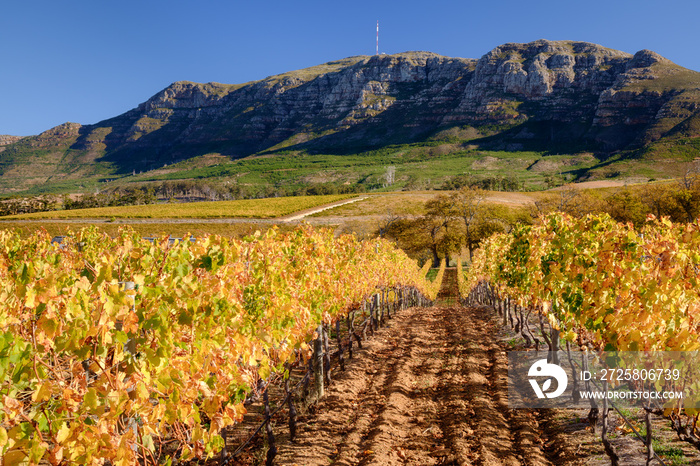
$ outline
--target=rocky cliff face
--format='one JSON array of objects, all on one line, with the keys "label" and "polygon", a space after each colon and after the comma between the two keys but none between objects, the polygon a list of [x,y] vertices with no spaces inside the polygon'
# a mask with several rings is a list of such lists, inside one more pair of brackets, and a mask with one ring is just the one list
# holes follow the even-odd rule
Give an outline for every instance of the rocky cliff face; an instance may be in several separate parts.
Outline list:
[{"label": "rocky cliff face", "polygon": [[5,146],[12,144],[22,139],[23,138],[18,136],[4,135],[0,135],[0,152],[3,150]]},{"label": "rocky cliff face", "polygon": [[424,52],[350,58],[242,85],[175,83],[126,114],[89,126],[65,124],[23,143],[28,147],[45,147],[62,141],[83,156],[112,162],[123,167],[145,169],[213,151],[234,157],[288,147],[322,151],[360,150],[392,143],[417,141],[456,126],[482,137],[476,142],[503,149],[573,144],[590,150],[609,151],[630,148],[661,138],[676,125],[696,115],[698,73],[678,67],[651,51],[642,51],[632,55],[588,43],[539,41],[526,44],[505,44],[494,49],[479,59],[451,58]]}]

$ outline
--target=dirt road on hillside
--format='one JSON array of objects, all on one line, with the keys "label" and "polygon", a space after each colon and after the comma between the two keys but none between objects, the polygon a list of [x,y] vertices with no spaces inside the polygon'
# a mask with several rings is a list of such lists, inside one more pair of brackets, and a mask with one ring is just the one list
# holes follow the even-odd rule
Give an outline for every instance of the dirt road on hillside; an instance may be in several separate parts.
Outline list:
[{"label": "dirt road on hillside", "polygon": [[361,359],[355,359],[353,367],[338,378],[316,410],[317,414],[302,425],[296,442],[281,447],[275,464],[297,465],[437,465],[441,464],[524,465],[580,464],[567,439],[558,439],[546,428],[550,420],[527,410],[508,410],[506,394],[507,358],[498,336],[498,325],[487,308],[433,307],[408,309],[392,320],[391,327],[382,329],[367,346],[371,346]]}]

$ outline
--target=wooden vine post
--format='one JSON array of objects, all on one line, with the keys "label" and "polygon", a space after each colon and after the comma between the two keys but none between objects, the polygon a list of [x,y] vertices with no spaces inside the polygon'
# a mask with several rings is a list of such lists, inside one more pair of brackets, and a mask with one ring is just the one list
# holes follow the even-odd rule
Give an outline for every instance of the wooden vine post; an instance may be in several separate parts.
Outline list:
[{"label": "wooden vine post", "polygon": [[653,447],[652,438],[652,434],[651,413],[649,409],[645,408],[645,415],[646,437],[646,451],[647,455],[646,460],[646,466],[650,465],[655,455]]},{"label": "wooden vine post", "polygon": [[319,324],[317,328],[317,337],[314,343],[314,372],[315,390],[317,399],[323,398],[324,392],[324,373],[323,340],[323,324]]},{"label": "wooden vine post", "polygon": [[[294,442],[296,435],[296,423],[297,413],[294,404],[294,391],[290,391],[289,380],[289,376],[285,377],[284,385],[285,395],[287,399],[289,415],[289,423],[288,423],[290,434],[290,441]],[[291,365],[288,363],[286,364],[288,373],[289,373],[291,369]]]},{"label": "wooden vine post", "polygon": [[323,373],[326,386],[331,384],[331,365],[330,354],[329,335],[330,329],[328,324],[322,324],[323,333],[322,331],[323,343]]},{"label": "wooden vine post", "polygon": [[268,391],[268,387],[266,387],[263,395],[265,410],[265,417],[266,427],[265,427],[267,436],[268,448],[266,458],[266,466],[273,466],[273,462],[275,457],[277,453],[277,448],[276,446],[271,424],[271,417]]},{"label": "wooden vine post", "polygon": [[[335,329],[336,335],[336,339],[338,347],[338,354],[341,371],[345,371],[345,364],[343,348],[341,337],[341,330],[340,317],[336,321]],[[349,341],[352,342],[352,337],[349,333]]]},{"label": "wooden vine post", "polygon": [[[605,451],[611,462],[611,466],[619,466],[619,458],[608,438],[609,420],[609,405],[607,397],[603,397],[603,410],[602,417],[603,415],[601,437]],[[607,393],[608,389],[608,384],[607,380],[603,382],[603,391]]]}]

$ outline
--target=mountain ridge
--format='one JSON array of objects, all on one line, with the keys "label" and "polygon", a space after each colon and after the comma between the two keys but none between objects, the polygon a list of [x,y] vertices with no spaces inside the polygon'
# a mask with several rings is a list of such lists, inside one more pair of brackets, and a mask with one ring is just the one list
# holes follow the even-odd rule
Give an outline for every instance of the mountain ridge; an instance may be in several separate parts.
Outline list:
[{"label": "mountain ridge", "polygon": [[36,184],[49,171],[53,179],[148,170],[209,153],[222,154],[232,159],[283,150],[335,153],[356,152],[386,145],[444,137],[487,148],[506,150],[588,151],[605,154],[621,151],[642,151],[668,140],[698,136],[700,103],[700,73],[680,67],[652,51],[642,50],[633,55],[587,42],[540,40],[524,44],[510,43],[497,46],[479,59],[447,57],[430,52],[413,51],[398,54],[350,57],[241,84],[175,82],[130,111],[92,125],[65,123],[38,135],[11,142],[0,155],[0,178],[10,179],[20,166],[40,159],[48,169],[32,178]]}]

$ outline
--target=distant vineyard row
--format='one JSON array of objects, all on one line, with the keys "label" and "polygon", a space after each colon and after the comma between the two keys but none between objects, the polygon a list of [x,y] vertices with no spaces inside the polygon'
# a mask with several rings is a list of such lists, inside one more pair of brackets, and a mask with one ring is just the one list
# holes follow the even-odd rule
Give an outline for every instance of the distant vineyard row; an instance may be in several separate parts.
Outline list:
[{"label": "distant vineyard row", "polygon": [[0,411],[0,453],[7,463],[95,464],[105,460],[120,466],[161,457],[166,444],[183,459],[209,456],[223,447],[222,429],[241,421],[245,412],[243,401],[259,384],[275,374],[284,375],[286,364],[306,361],[311,355],[310,343],[320,322],[333,323],[377,290],[401,286],[412,287],[433,300],[441,283],[428,281],[415,263],[385,240],[360,242],[353,236],[334,237],[332,232],[301,228],[285,234],[275,229],[239,241],[213,236],[171,244],[166,239],[149,244],[131,230],[123,229],[115,239],[86,228],[59,245],[51,244],[49,236],[38,234],[24,240],[14,233],[0,232],[0,392],[3,402]]},{"label": "distant vineyard row", "polygon": [[38,212],[2,217],[6,219],[62,219],[85,218],[218,218],[232,217],[253,218],[272,218],[287,215],[299,211],[351,198],[355,194],[341,194],[337,195],[307,196],[284,197],[263,199],[247,199],[227,201],[182,203],[166,203],[142,205],[88,208],[84,209]]},{"label": "distant vineyard row", "polygon": [[700,223],[681,224],[650,217],[648,224],[638,232],[629,224],[618,223],[605,214],[575,219],[563,214],[553,214],[543,218],[542,225],[518,228],[512,233],[493,236],[484,243],[461,290],[464,296],[481,281],[488,280],[500,295],[513,297],[521,306],[542,309],[570,341],[578,334],[610,350],[623,351],[694,351],[700,349]]}]

